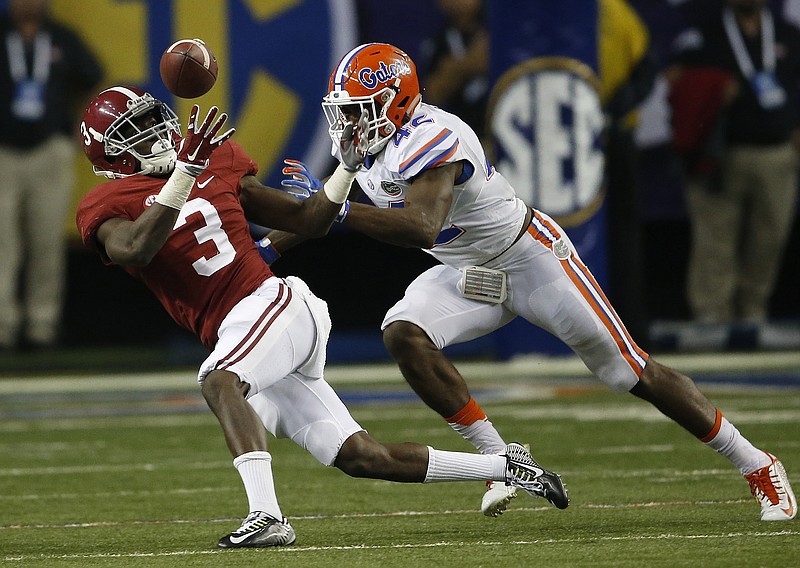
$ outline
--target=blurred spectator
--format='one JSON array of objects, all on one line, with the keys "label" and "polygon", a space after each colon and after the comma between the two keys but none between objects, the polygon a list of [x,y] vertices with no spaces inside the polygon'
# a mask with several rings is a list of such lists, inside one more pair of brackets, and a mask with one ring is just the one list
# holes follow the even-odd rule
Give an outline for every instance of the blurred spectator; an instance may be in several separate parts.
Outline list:
[{"label": "blurred spectator", "polygon": [[797,165],[798,119],[798,80],[800,76],[800,32],[771,11],[766,0],[727,0],[723,9],[707,21],[677,37],[673,64],[666,74],[670,82],[676,148],[682,154],[686,177],[686,198],[693,233],[687,284],[688,301],[697,322],[726,325],[735,322],[758,323],[767,320],[769,303],[792,224],[797,196]]},{"label": "blurred spectator", "polygon": [[605,145],[609,256],[609,295],[623,321],[639,344],[646,347],[649,331],[649,318],[645,300],[644,255],[641,203],[637,181],[638,154],[634,134],[638,121],[638,108],[653,88],[656,72],[654,62],[650,52],[650,40],[648,30],[637,14],[625,0],[601,0],[599,22],[600,95],[607,121]]},{"label": "blurred spectator", "polygon": [[98,62],[75,33],[50,19],[48,0],[9,0],[7,12],[0,17],[0,125],[0,285],[0,349],[14,349],[20,340],[32,347],[54,346],[58,339],[65,274],[66,246],[63,228],[73,186],[73,173],[76,150],[71,136],[77,112],[103,74]]},{"label": "blurred spectator", "polygon": [[482,138],[484,133],[489,86],[487,74],[489,57],[489,33],[486,27],[485,11],[481,0],[438,0],[437,5],[446,18],[443,29],[433,37],[425,41],[422,47],[421,70],[426,86],[423,95],[425,102],[438,106],[461,117]]}]

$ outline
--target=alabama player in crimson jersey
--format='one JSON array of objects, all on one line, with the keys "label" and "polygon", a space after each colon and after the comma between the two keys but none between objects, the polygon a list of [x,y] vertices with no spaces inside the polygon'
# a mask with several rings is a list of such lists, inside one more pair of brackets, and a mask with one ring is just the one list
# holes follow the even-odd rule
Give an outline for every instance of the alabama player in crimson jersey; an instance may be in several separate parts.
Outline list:
[{"label": "alabama player in crimson jersey", "polygon": [[87,194],[79,205],[76,221],[85,245],[96,250],[107,264],[117,264],[148,287],[178,324],[195,333],[211,352],[197,374],[206,401],[218,419],[248,496],[249,513],[239,528],[218,541],[222,548],[282,546],[295,542],[295,532],[280,510],[274,488],[266,432],[293,440],[325,465],[333,465],[350,475],[404,482],[458,481],[492,479],[547,498],[563,509],[569,502],[559,476],[541,471],[522,445],[510,443],[499,456],[440,451],[416,443],[382,445],[361,429],[323,377],[325,351],[331,324],[326,305],[298,277],[275,278],[250,236],[248,221],[309,236],[325,235],[344,202],[357,168],[365,156],[366,114],[357,118],[342,136],[343,163],[314,198],[300,200],[260,184],[255,177],[257,167],[240,146],[229,140],[234,129],[220,133],[227,117],[214,107],[198,125],[199,107],[193,106],[186,136],[182,138],[177,118],[168,106],[136,87],[117,86],[101,92],[86,110],[79,128],[85,151],[97,174],[112,178]]},{"label": "alabama player in crimson jersey", "polygon": [[[237,302],[272,275],[269,266],[260,261],[260,256],[253,244],[239,198],[240,180],[245,176],[253,176],[258,169],[237,143],[230,142],[218,148],[203,175],[197,179],[195,194],[181,209],[174,225],[175,230],[150,262],[144,265],[123,265],[124,270],[146,284],[177,323],[198,335],[205,346],[211,348],[216,343],[219,324]],[[111,262],[108,255],[95,237],[100,227],[111,217],[135,221],[156,202],[155,198],[166,179],[159,177],[137,175],[119,179],[97,187],[84,197],[78,213],[78,225],[87,245],[98,250],[107,262]],[[196,256],[192,263],[175,261],[192,255]],[[106,232],[115,225],[111,223],[103,227]]]},{"label": "alabama player in crimson jersey", "polygon": [[[629,392],[645,400],[729,460],[741,471],[761,506],[761,520],[792,520],[796,514],[796,501],[783,466],[776,457],[753,446],[697,388],[691,379],[657,362],[636,345],[562,228],[543,212],[530,209],[516,195],[510,183],[490,164],[474,131],[459,118],[423,101],[413,61],[401,50],[385,43],[359,45],[346,54],[334,69],[322,105],[329,122],[334,156],[343,160],[339,142],[353,116],[368,113],[368,155],[354,178],[374,206],[346,201],[338,217],[349,226],[372,237],[399,246],[422,248],[443,263],[424,272],[411,283],[402,299],[390,309],[383,320],[384,342],[410,385],[424,401],[482,453],[502,452],[506,444],[472,396],[462,376],[442,352],[443,347],[486,335],[519,316],[547,330],[571,347],[594,374],[616,392]],[[292,177],[282,182],[297,196],[313,194],[320,185],[301,162],[291,162],[284,171]],[[515,487],[490,483],[481,507],[488,516],[500,515],[514,496]],[[299,241],[296,237],[278,232],[269,235],[279,252]]]}]

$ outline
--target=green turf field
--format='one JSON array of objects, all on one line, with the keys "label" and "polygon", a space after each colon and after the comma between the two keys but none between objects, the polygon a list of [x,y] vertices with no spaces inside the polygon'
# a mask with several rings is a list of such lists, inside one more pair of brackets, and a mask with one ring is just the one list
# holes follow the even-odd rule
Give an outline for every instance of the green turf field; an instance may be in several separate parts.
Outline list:
[{"label": "green turf field", "polygon": [[[558,511],[542,500],[520,495],[505,515],[493,520],[480,514],[481,483],[406,485],[349,478],[337,470],[324,467],[291,443],[276,440],[271,446],[278,496],[298,535],[295,546],[280,549],[217,550],[217,538],[237,527],[246,512],[246,498],[217,425],[186,373],[160,383],[159,375],[56,380],[33,378],[0,381],[0,506],[0,564],[11,566],[296,566],[301,567],[424,566],[774,566],[783,568],[800,564],[800,521],[767,524],[758,520],[758,507],[738,473],[725,461],[637,399],[591,387],[583,378],[562,379],[474,376],[469,378],[491,418],[508,439],[530,442],[534,456],[545,466],[561,473],[573,500],[568,510]],[[471,449],[398,381],[369,382],[369,370],[356,382],[330,380],[350,404],[354,417],[382,441],[420,441],[445,449]],[[800,489],[800,389],[709,385],[704,389],[753,442],[777,454]]]}]

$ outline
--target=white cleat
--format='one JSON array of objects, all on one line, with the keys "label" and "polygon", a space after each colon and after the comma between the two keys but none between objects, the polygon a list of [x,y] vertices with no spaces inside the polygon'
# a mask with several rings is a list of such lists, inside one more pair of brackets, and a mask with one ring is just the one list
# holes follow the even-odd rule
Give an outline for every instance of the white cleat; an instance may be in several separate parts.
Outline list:
[{"label": "white cleat", "polygon": [[285,517],[279,520],[260,510],[249,514],[245,519],[239,529],[221,538],[218,543],[219,548],[257,548],[292,545],[296,539],[295,532]]},{"label": "white cleat", "polygon": [[749,483],[751,492],[761,505],[761,521],[786,521],[794,519],[797,513],[797,503],[784,468],[781,462],[774,455],[764,452],[772,459],[770,464],[744,476]]},{"label": "white cleat", "polygon": [[507,485],[503,482],[495,481],[490,481],[486,483],[487,489],[482,498],[481,509],[484,515],[491,517],[497,517],[503,514],[507,508],[510,501],[516,497],[517,488],[512,485]]}]

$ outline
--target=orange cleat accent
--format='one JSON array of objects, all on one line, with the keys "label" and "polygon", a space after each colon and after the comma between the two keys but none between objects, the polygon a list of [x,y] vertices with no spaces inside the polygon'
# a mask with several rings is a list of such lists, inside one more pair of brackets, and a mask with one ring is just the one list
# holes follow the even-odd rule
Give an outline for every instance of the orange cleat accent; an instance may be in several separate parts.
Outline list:
[{"label": "orange cleat accent", "polygon": [[797,502],[782,463],[773,455],[765,452],[772,460],[770,464],[744,476],[749,483],[751,492],[761,505],[761,521],[785,521],[792,520],[797,515]]}]

